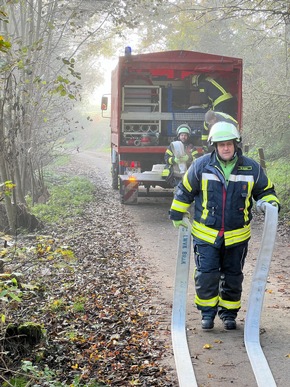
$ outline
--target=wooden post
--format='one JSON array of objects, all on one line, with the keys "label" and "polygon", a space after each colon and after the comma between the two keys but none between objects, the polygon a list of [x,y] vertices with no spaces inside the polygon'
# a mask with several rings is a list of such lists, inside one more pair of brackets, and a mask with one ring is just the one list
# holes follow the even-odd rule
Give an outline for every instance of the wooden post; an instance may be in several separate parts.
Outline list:
[{"label": "wooden post", "polygon": [[259,155],[260,163],[265,172],[266,172],[266,165],[264,153],[263,148],[259,148],[258,151]]}]

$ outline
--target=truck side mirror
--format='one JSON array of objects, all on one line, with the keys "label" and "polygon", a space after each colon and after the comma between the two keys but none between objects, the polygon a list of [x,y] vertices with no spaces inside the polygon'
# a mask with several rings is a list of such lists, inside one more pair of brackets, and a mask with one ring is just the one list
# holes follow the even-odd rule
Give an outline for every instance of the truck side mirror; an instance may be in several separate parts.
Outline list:
[{"label": "truck side mirror", "polygon": [[107,110],[108,106],[108,97],[104,96],[103,95],[101,102],[101,110],[103,111]]}]

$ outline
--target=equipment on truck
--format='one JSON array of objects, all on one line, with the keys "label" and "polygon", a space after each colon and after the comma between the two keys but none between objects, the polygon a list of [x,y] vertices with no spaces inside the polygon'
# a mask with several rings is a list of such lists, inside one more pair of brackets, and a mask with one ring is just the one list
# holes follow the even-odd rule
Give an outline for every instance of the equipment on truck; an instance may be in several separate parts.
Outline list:
[{"label": "equipment on truck", "polygon": [[205,113],[209,109],[204,107],[204,97],[200,92],[195,92],[193,100],[191,80],[194,74],[203,74],[217,80],[222,80],[230,92],[238,100],[237,118],[241,126],[242,102],[242,59],[181,50],[142,54],[121,56],[111,78],[111,99],[109,104],[106,98],[108,94],[103,95],[102,106],[105,110],[110,106],[112,185],[114,189],[120,189],[121,199],[124,203],[124,185],[129,186],[128,180],[134,177],[138,184],[137,190],[143,184],[148,193],[151,187],[171,188],[161,176],[162,170],[153,170],[153,165],[164,165],[164,153],[171,142],[175,140],[177,135],[176,130],[181,124],[187,124],[191,131],[191,136],[194,146],[200,147]]}]

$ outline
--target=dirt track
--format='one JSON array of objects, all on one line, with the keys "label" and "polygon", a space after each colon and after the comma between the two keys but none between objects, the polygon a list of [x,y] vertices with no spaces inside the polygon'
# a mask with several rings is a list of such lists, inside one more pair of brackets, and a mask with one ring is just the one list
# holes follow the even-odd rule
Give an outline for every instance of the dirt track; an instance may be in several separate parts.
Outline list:
[{"label": "dirt track", "polygon": [[[238,316],[238,329],[234,331],[224,331],[221,322],[216,318],[214,330],[207,332],[202,331],[200,325],[200,316],[193,304],[194,288],[191,279],[188,293],[187,322],[188,342],[199,387],[231,386],[246,387],[256,386],[256,382],[249,362],[243,341],[243,334],[244,322],[251,279],[259,249],[263,228],[262,222],[257,220],[252,223],[252,237],[244,272],[245,276],[242,303],[242,308]],[[135,231],[141,246],[141,252],[148,262],[148,275],[153,283],[157,284],[160,291],[159,298],[164,300],[167,307],[164,311],[163,322],[170,329],[171,312],[174,284],[177,244],[177,231],[168,219],[168,211],[172,198],[140,198],[138,205],[125,206],[129,217],[133,219]],[[290,365],[290,323],[289,319],[290,299],[290,245],[286,233],[278,235],[265,296],[261,325],[261,344],[266,357],[269,363],[277,385],[283,387],[290,385],[289,369]],[[110,183],[110,163],[108,154],[89,152],[81,152],[75,156],[78,162],[85,165],[87,169],[99,170],[104,176],[104,184]],[[171,338],[168,334],[168,350],[167,363],[174,368],[174,359],[171,347]],[[210,344],[211,349],[204,349],[204,344]],[[193,269],[193,264],[191,270],[191,276]]]}]

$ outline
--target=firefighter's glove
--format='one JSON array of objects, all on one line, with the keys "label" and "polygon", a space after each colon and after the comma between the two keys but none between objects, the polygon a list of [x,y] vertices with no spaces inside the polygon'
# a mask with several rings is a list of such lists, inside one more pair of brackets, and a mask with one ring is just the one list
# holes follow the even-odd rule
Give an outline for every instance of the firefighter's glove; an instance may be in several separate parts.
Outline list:
[{"label": "firefighter's glove", "polygon": [[258,200],[256,203],[256,208],[258,213],[263,214],[265,213],[265,201],[263,200]]},{"label": "firefighter's glove", "polygon": [[192,151],[191,156],[192,154],[192,159],[195,160],[196,158],[196,156],[197,158],[199,154],[198,150],[194,149],[196,150]]},{"label": "firefighter's glove", "polygon": [[168,177],[170,173],[170,169],[168,168],[164,168],[161,175],[162,175],[163,179],[164,178]]},{"label": "firefighter's glove", "polygon": [[173,224],[175,228],[180,228],[178,227],[182,226],[186,228],[188,228],[188,223],[186,221],[182,220],[172,220]]},{"label": "firefighter's glove", "polygon": [[189,156],[187,154],[179,158],[180,162],[182,163],[183,162],[187,162],[189,160]]}]

